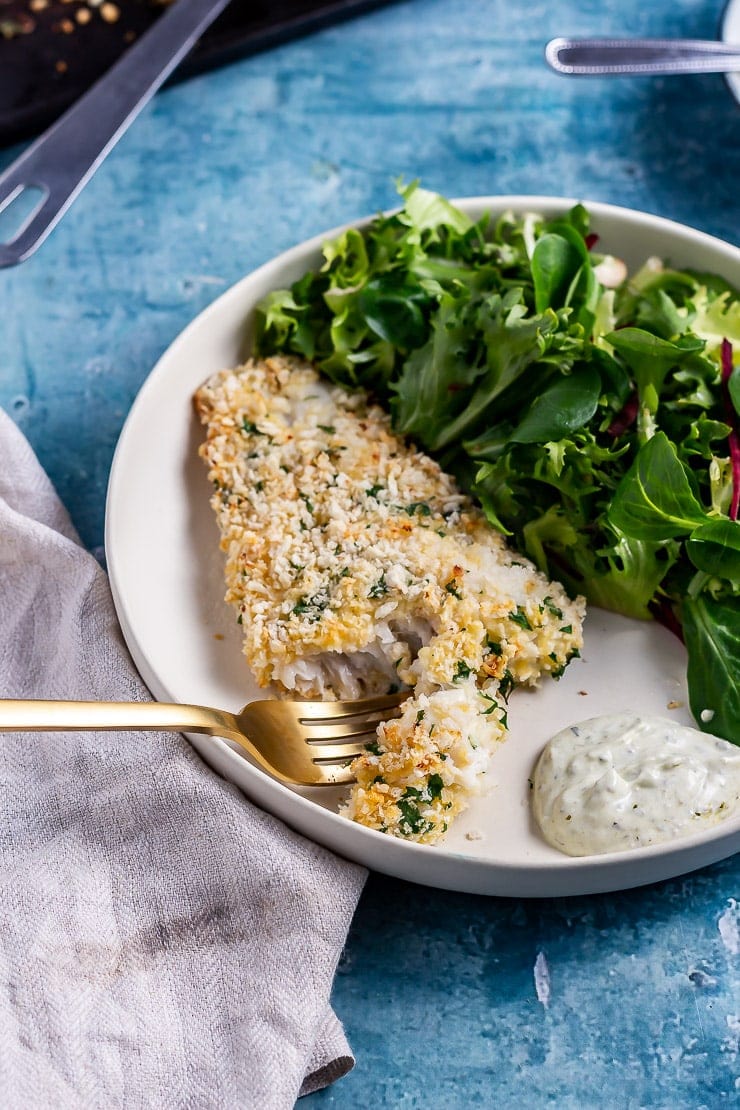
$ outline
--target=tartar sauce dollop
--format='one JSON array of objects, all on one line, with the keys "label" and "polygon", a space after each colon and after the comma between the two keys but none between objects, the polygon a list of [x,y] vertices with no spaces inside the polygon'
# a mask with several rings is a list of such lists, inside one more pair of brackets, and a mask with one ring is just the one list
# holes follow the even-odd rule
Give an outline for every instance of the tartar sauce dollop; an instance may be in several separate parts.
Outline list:
[{"label": "tartar sauce dollop", "polygon": [[594,718],[562,730],[547,743],[539,759],[534,774],[531,793],[534,816],[546,840],[565,854],[580,856],[637,848],[697,832],[740,810],[740,749],[727,741],[662,718],[643,718],[628,713]]}]

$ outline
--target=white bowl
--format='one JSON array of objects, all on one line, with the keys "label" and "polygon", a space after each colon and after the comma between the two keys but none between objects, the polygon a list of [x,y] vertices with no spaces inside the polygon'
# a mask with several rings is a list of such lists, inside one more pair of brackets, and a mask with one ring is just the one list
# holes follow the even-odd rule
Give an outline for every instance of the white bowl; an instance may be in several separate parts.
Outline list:
[{"label": "white bowl", "polygon": [[[443,841],[430,847],[398,840],[350,822],[336,814],[337,795],[331,791],[294,791],[270,779],[226,741],[190,738],[203,757],[260,805],[311,838],[368,867],[409,880],[444,888],[512,896],[572,895],[630,887],[686,872],[730,855],[740,847],[740,817],[700,834],[674,843],[596,857],[570,859],[543,842],[530,818],[527,779],[548,736],[575,720],[629,708],[691,724],[686,704],[684,648],[662,627],[592,610],[587,619],[584,660],[571,665],[560,683],[548,681],[535,693],[515,692],[510,708],[511,735],[493,759],[491,774],[497,785],[457,820]],[[106,549],[116,608],[132,655],[154,695],[160,699],[195,702],[235,709],[259,694],[243,661],[237,627],[224,602],[223,569],[205,469],[196,452],[202,434],[193,417],[191,394],[210,373],[238,362],[248,344],[254,305],[268,292],[288,284],[321,262],[321,247],[339,228],[289,250],[237,283],[187,327],[156,365],[137,398],[120,437],[112,467],[107,506]],[[740,283],[740,250],[704,234],[653,215],[587,202],[602,249],[622,257],[634,269],[651,254]],[[573,199],[507,196],[456,201],[474,220],[486,212],[537,211],[550,218],[568,210]]]}]

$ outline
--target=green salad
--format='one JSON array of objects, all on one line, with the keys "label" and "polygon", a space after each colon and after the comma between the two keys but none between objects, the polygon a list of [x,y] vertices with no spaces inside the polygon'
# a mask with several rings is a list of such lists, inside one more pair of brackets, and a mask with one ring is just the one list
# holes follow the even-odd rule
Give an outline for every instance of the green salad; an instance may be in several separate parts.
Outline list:
[{"label": "green salad", "polygon": [[348,230],[324,246],[322,267],[263,299],[257,313],[256,353],[296,353],[312,361],[334,383],[370,391],[391,412],[393,427],[436,458],[481,505],[490,522],[549,575],[597,606],[640,619],[657,618],[679,634],[687,647],[690,705],[699,727],[740,744],[740,293],[726,281],[711,274],[672,268],[669,260],[646,259],[640,270],[619,280],[619,265],[601,252],[582,205],[551,221],[530,213],[472,220],[440,196],[413,185],[399,186],[403,206],[395,214],[378,216],[364,231]]}]

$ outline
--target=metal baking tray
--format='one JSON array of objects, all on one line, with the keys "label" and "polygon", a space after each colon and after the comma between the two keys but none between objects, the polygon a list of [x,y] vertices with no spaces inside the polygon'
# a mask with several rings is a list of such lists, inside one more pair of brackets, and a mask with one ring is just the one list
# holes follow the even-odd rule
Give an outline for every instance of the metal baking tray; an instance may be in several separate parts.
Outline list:
[{"label": "metal baking tray", "polygon": [[[167,0],[0,0],[0,146],[32,136],[52,122],[114,63],[121,53],[159,17]],[[390,2],[390,0],[234,0],[203,36],[193,51],[177,70],[175,80],[217,66]]]}]

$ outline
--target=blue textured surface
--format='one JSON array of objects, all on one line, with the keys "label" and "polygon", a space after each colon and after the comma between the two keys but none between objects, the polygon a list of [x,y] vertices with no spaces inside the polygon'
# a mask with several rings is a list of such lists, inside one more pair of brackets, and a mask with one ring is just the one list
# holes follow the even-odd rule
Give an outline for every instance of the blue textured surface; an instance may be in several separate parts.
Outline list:
[{"label": "blue textured surface", "polygon": [[[394,178],[414,178],[449,195],[520,192],[565,194],[643,208],[738,242],[740,232],[740,111],[720,77],[567,80],[546,70],[542,45],[555,34],[645,34],[714,38],[723,6],[718,0],[641,3],[636,0],[537,0],[528,4],[493,0],[409,0],[165,91],[126,135],[45,246],[26,265],[0,273],[0,403],[26,431],[90,548],[102,545],[105,488],[114,445],[131,402],[154,362],[186,323],[234,280],[289,245],[337,223],[395,203]],[[360,905],[337,979],[334,1002],[358,1056],[357,1068],[347,1079],[302,1104],[343,1107],[610,1107],[711,1108],[740,1104],[740,861],[736,858],[686,878],[623,895],[526,903],[438,893],[373,875]]]}]

